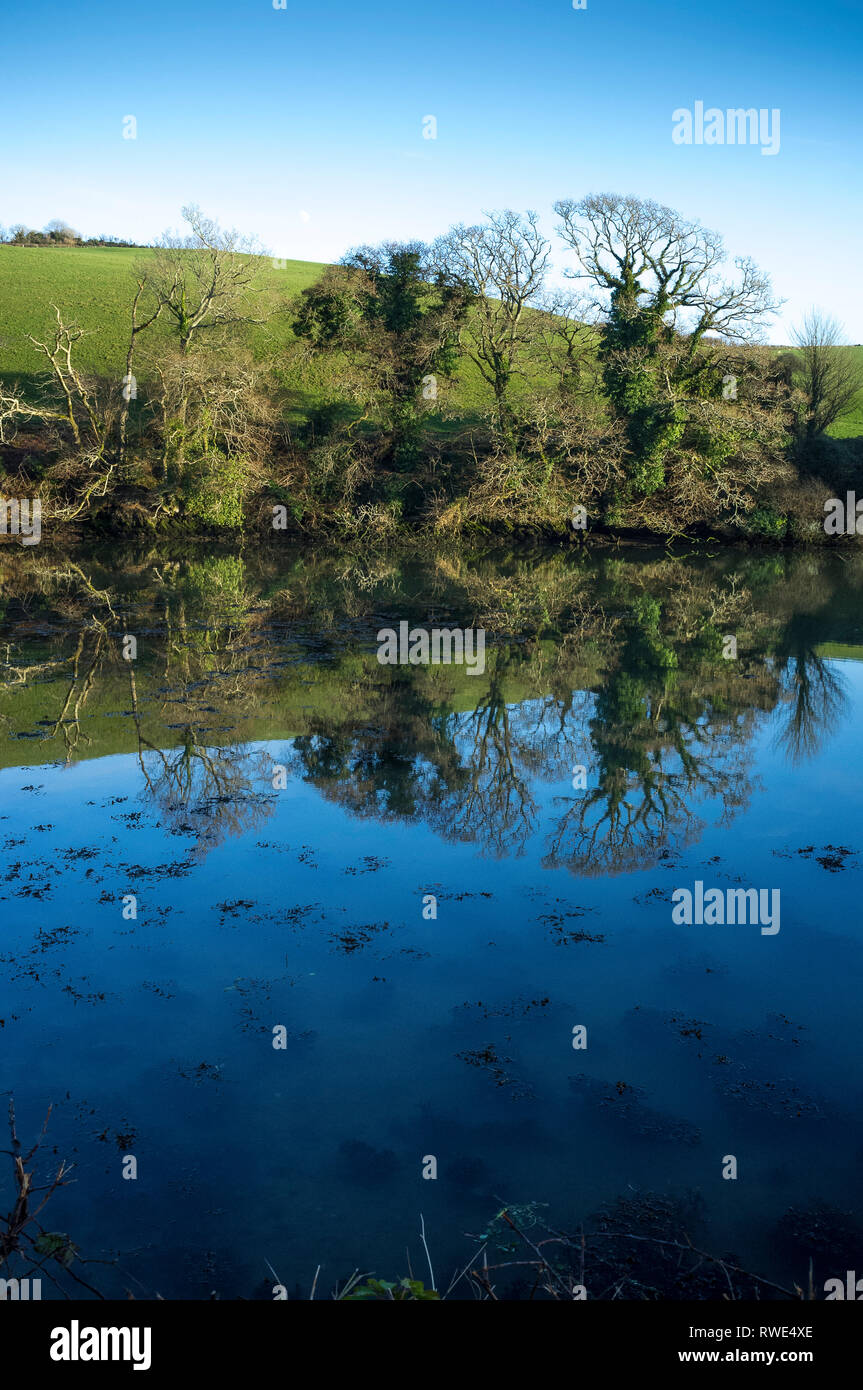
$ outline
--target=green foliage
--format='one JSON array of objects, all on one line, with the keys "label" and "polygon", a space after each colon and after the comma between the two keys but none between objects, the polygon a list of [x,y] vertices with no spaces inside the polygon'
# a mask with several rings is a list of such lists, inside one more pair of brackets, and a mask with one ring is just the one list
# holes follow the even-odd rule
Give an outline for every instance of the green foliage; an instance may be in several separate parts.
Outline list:
[{"label": "green foliage", "polygon": [[437,1291],[426,1289],[422,1281],[404,1277],[397,1281],[381,1280],[369,1277],[364,1284],[360,1285],[351,1293],[346,1295],[342,1301],[364,1301],[368,1300],[383,1301],[440,1301],[440,1296]]},{"label": "green foliage", "polygon": [[230,607],[241,612],[247,600],[245,577],[245,565],[241,556],[233,555],[206,556],[189,564],[183,578],[183,591],[191,599],[198,602],[205,597],[209,600],[218,602],[219,608],[226,612]]},{"label": "green foliage", "polygon": [[747,528],[751,534],[774,540],[780,540],[785,537],[788,526],[787,518],[779,514],[768,506],[761,506],[752,511],[747,518]]},{"label": "green foliage", "polygon": [[[235,348],[251,345],[261,388],[254,399],[240,393],[215,421],[172,396],[163,410],[187,421],[169,421],[161,451],[160,380],[147,374],[165,359],[167,330],[161,320],[145,332],[135,366],[140,388],[130,414],[128,450],[108,489],[105,525],[139,524],[150,504],[145,497],[113,503],[114,484],[149,494],[190,529],[240,529],[265,497],[281,502],[306,530],[322,527],[387,530],[406,524],[438,526],[441,534],[466,529],[566,533],[574,497],[607,526],[633,526],[670,535],[717,526],[774,541],[819,540],[819,502],[794,503],[795,477],[776,471],[788,444],[782,395],[774,389],[778,358],[766,349],[734,349],[706,341],[695,352],[664,323],[661,299],[647,301],[632,279],[613,294],[610,316],[591,344],[583,398],[562,388],[557,348],[529,354],[511,380],[511,433],[495,421],[494,393],[459,346],[459,336],[478,309],[466,293],[435,279],[416,244],[357,250],[339,267],[290,262],[286,269],[262,268],[262,291],[285,290],[283,309],[263,323],[236,328]],[[101,377],[98,391],[115,404],[128,341],[132,269],[147,264],[147,250],[0,246],[0,378],[18,382],[26,400],[38,400],[46,363],[25,340],[27,331],[44,338],[55,302],[87,331],[76,351],[78,368]],[[14,468],[69,502],[86,493],[86,462],[74,480],[51,439],[28,441],[24,420],[18,434],[34,452],[14,454]],[[808,470],[825,479],[857,465],[855,449],[824,439]],[[644,660],[672,668],[659,637],[644,637]],[[723,370],[742,376],[741,399],[723,400]],[[432,375],[447,385],[440,400],[423,398],[423,378]],[[205,377],[191,373],[188,400],[210,389]],[[590,385],[597,352],[604,389]],[[227,360],[220,346],[213,357],[217,366]],[[292,314],[283,310],[299,290]]]},{"label": "green foliage", "polygon": [[603,331],[599,354],[603,367],[603,381],[610,401],[625,422],[631,455],[627,476],[632,492],[641,496],[649,496],[659,490],[665,482],[664,460],[668,450],[680,441],[685,423],[685,415],[681,407],[663,398],[659,369],[660,344],[670,342],[671,333],[664,321],[665,303],[661,297],[646,307],[638,305],[640,290],[631,271],[626,270],[621,286],[613,291],[608,321]]},{"label": "green foliage", "polygon": [[424,248],[418,244],[388,243],[380,247],[362,247],[352,253],[338,266],[329,268],[316,284],[303,291],[293,328],[298,337],[305,338],[317,352],[343,352],[361,379],[354,389],[367,399],[366,416],[374,410],[382,427],[379,454],[400,471],[413,471],[424,455],[422,427],[425,414],[423,388],[427,377],[450,379],[458,366],[458,328],[467,309],[467,296],[453,287],[431,282]]},{"label": "green foliage", "polygon": [[704,660],[715,661],[721,657],[723,646],[723,635],[715,625],[710,623],[705,623],[697,633],[691,644],[690,650]]},{"label": "green foliage", "polygon": [[68,1269],[75,1259],[78,1248],[66,1234],[54,1232],[41,1234],[34,1242],[34,1249],[37,1254],[50,1258],[56,1259],[64,1268]]},{"label": "green foliage", "polygon": [[181,503],[185,515],[209,526],[231,529],[241,529],[244,519],[244,503],[249,481],[249,462],[243,454],[230,455],[209,442],[204,442],[199,434],[187,434],[180,425],[175,425],[168,457],[169,463],[168,475],[174,494]]},{"label": "green foliage", "polygon": [[674,670],[678,662],[675,652],[663,639],[660,629],[661,607],[659,600],[642,594],[634,602],[632,612],[632,629],[627,647],[629,663],[633,670],[649,672]]},{"label": "green foliage", "polygon": [[297,524],[301,523],[306,508],[303,502],[294,497],[290,490],[280,484],[271,481],[267,486],[268,495],[277,503],[285,506]]},{"label": "green foliage", "polygon": [[722,427],[715,425],[711,428],[701,425],[691,430],[688,437],[691,446],[703,462],[705,470],[709,473],[714,472],[727,464],[734,455],[740,444],[740,434],[736,428],[729,426]]},{"label": "green foliage", "polygon": [[248,484],[248,460],[242,455],[229,456],[216,449],[200,455],[189,465],[185,476],[183,494],[185,510],[189,516],[199,519],[206,524],[222,528],[241,529],[244,518],[243,504]]}]

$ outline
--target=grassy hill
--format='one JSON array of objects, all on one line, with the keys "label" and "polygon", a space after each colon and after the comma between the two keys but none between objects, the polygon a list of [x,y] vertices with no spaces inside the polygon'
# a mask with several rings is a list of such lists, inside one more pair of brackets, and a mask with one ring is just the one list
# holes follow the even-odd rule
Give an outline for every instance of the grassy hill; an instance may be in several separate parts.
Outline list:
[{"label": "grassy hill", "polygon": [[[53,320],[52,302],[62,309],[65,319],[76,321],[89,335],[80,343],[76,360],[82,370],[122,378],[128,338],[129,311],[134,290],[134,268],[145,263],[152,252],[139,248],[19,247],[0,245],[0,382],[23,381],[47,370],[45,359],[27,342],[27,333],[45,339]],[[264,298],[272,294],[281,306],[267,322],[248,330],[255,355],[277,362],[281,348],[293,337],[285,302],[317,279],[324,267],[321,263],[289,260],[280,269],[268,262],[259,281]],[[467,417],[489,403],[489,393],[472,363],[463,359],[451,402]],[[859,393],[854,410],[829,432],[838,438],[863,437],[863,392]],[[143,354],[136,362],[136,374],[146,382],[146,364]],[[306,397],[318,395],[313,375],[305,385]],[[168,324],[156,323],[153,332],[168,333]],[[854,349],[863,359],[863,345]]]},{"label": "grassy hill", "polygon": [[[830,429],[829,433],[836,438],[863,437],[863,390],[857,393],[853,409]],[[863,345],[856,345],[852,350],[862,363],[863,361]]]},{"label": "grassy hill", "polygon": [[[27,333],[44,340],[53,320],[52,302],[60,308],[66,319],[73,319],[91,335],[81,342],[78,359],[82,368],[100,374],[121,376],[128,341],[130,305],[134,292],[134,267],[145,264],[152,252],[138,248],[16,247],[0,245],[0,379],[22,378],[45,369],[45,359],[27,342]],[[262,288],[288,297],[316,281],[324,266],[314,262],[287,261],[283,270],[267,264],[261,279]],[[291,334],[285,315],[253,331],[262,351],[276,346]]]},{"label": "grassy hill", "polygon": [[[14,247],[0,244],[0,383],[22,382],[46,372],[46,359],[27,340],[28,333],[44,341],[50,336],[53,320],[52,303],[60,308],[66,321],[74,321],[89,334],[78,346],[74,361],[83,371],[122,379],[129,336],[129,318],[134,289],[134,268],[144,265],[152,253],[143,248]],[[273,298],[279,307],[266,323],[249,328],[250,342],[256,356],[277,364],[280,350],[293,336],[285,303],[316,280],[324,269],[323,263],[287,260],[281,269],[267,261],[259,283],[263,298]],[[470,416],[489,403],[491,395],[471,362],[465,360],[460,366],[455,394],[461,412]],[[326,394],[313,367],[304,383],[294,383],[307,407]],[[136,376],[145,383],[148,378],[144,351],[136,356]],[[160,321],[149,331],[168,335],[169,325]]]}]

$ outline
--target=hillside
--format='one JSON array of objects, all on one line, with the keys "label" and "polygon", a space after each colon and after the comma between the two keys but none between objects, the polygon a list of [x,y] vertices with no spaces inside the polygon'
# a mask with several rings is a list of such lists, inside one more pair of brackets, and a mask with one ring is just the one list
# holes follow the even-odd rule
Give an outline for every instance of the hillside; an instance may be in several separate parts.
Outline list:
[{"label": "hillside", "polygon": [[[81,342],[76,360],[85,371],[121,377],[128,338],[128,319],[135,266],[145,264],[150,252],[138,248],[14,247],[0,244],[0,382],[27,378],[45,370],[45,359],[27,342],[27,333],[40,338],[50,331],[53,303],[88,332]],[[261,294],[282,304],[318,279],[324,263],[286,260],[282,269],[268,264],[261,278]],[[250,328],[250,337],[256,356],[273,358],[293,335],[283,306],[264,324]],[[486,391],[470,361],[461,363],[455,398],[466,414],[471,414],[482,406]],[[854,411],[829,431],[836,438],[863,437],[863,392],[859,393]],[[138,374],[146,381],[146,363],[139,358]],[[156,324],[155,332],[167,332],[167,325]],[[863,345],[853,349],[863,359]]]},{"label": "hillside", "polygon": [[[130,307],[134,291],[134,271],[153,253],[140,248],[16,247],[0,244],[0,383],[25,382],[46,371],[46,360],[27,340],[28,333],[45,341],[53,325],[52,303],[59,307],[66,321],[74,321],[88,333],[76,349],[75,362],[83,371],[122,379],[128,340]],[[249,328],[249,337],[255,356],[277,366],[280,350],[293,336],[286,304],[318,278],[325,264],[287,259],[279,269],[268,262],[260,279],[260,292],[272,314],[265,323]],[[471,361],[461,361],[453,400],[465,416],[476,414],[488,401],[487,391]],[[298,420],[304,407],[318,405],[327,392],[313,369],[303,381],[290,383],[299,390],[289,416]],[[136,354],[136,375],[141,382],[147,382],[146,351]],[[168,335],[168,323],[158,322],[151,332]]]},{"label": "hillside", "polygon": [[[404,266],[393,260],[357,295],[354,282],[336,274],[304,304],[296,341],[297,300],[327,269],[322,263],[262,260],[251,297],[238,311],[249,321],[184,359],[164,350],[195,293],[181,279],[171,308],[135,342],[136,407],[124,416],[119,401],[130,335],[135,283],[155,253],[145,248],[0,246],[0,385],[8,387],[3,417],[25,424],[2,443],[5,473],[37,482],[45,515],[118,533],[154,525],[187,534],[271,524],[279,506],[282,526],[309,534],[328,528],[388,535],[406,525],[454,534],[472,531],[570,536],[576,514],[615,534],[677,534],[682,528],[787,542],[821,539],[824,497],[844,496],[859,478],[863,440],[863,391],[837,428],[808,442],[805,466],[791,454],[792,439],[801,439],[800,402],[776,349],[704,340],[695,372],[680,338],[661,335],[662,370],[641,371],[637,384],[649,397],[606,398],[610,358],[632,377],[632,360],[614,347],[612,310],[602,360],[597,362],[598,332],[575,320],[541,315],[521,301],[514,316],[506,296],[456,307],[414,267],[412,292],[404,291]],[[47,390],[48,361],[28,340],[28,333],[54,345],[54,305],[83,335],[72,350],[75,375],[62,380],[73,418],[56,413],[57,382]],[[726,372],[742,385],[727,403],[721,392]],[[330,319],[351,329],[331,334]],[[29,427],[40,417],[60,424]],[[101,380],[88,395],[87,377]]]},{"label": "hillside", "polygon": [[[102,375],[122,374],[128,339],[129,311],[134,290],[134,267],[145,263],[151,253],[146,250],[121,248],[39,248],[0,246],[0,379],[22,378],[45,369],[44,358],[26,341],[28,332],[38,339],[50,331],[53,303],[90,334],[80,345],[78,360],[82,368]],[[286,297],[297,293],[315,280],[323,267],[313,262],[287,261],[283,270],[267,265],[262,277],[262,290]],[[253,331],[261,351],[274,348],[291,333],[285,319],[278,317]]]}]

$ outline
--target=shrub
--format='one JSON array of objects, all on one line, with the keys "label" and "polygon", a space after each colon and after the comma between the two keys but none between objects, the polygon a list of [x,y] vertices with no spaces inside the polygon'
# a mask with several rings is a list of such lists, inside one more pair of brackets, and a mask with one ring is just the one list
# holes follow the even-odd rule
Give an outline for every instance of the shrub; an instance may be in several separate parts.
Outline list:
[{"label": "shrub", "polygon": [[787,531],[787,519],[769,507],[763,506],[755,509],[747,518],[747,530],[752,534],[773,540],[783,540]]},{"label": "shrub", "polygon": [[180,494],[186,514],[207,524],[221,528],[239,529],[244,524],[244,502],[249,482],[250,466],[247,458],[240,454],[229,456],[212,448],[186,461],[183,471]]}]

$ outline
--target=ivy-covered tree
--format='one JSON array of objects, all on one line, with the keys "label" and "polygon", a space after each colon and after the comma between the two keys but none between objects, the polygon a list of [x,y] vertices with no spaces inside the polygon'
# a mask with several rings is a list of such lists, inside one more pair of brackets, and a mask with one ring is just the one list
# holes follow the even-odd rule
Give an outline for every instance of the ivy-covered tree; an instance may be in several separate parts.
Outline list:
[{"label": "ivy-covered tree", "polygon": [[605,311],[600,346],[605,391],[615,411],[625,420],[630,453],[628,479],[632,494],[646,496],[656,492],[664,483],[667,452],[681,441],[689,418],[686,397],[721,392],[721,378],[705,378],[698,356],[707,333],[733,343],[750,340],[765,317],[776,311],[769,280],[749,259],[735,259],[736,277],[723,279],[724,248],[721,236],[653,201],[608,194],[556,202],[561,237],[575,252],[579,265],[570,275],[591,279],[602,293]]}]

